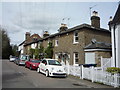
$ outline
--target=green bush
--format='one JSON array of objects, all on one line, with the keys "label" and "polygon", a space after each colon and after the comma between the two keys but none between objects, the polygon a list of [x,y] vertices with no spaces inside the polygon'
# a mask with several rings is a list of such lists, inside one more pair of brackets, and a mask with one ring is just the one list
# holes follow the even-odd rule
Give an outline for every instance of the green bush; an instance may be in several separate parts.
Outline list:
[{"label": "green bush", "polygon": [[120,73],[120,68],[114,67],[108,67],[106,71],[113,74],[118,73]]}]

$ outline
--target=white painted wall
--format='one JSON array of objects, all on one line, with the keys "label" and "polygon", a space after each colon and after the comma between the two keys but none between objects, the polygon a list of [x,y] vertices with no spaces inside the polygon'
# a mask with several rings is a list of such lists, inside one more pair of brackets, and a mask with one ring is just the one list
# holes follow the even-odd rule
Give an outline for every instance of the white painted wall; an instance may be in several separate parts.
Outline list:
[{"label": "white painted wall", "polygon": [[[114,30],[112,26],[111,35],[112,35],[112,57],[113,59],[112,59],[112,66],[111,67],[115,67],[115,64],[116,64],[116,67],[120,67],[120,25],[117,25],[115,29],[115,36],[114,36]],[[116,61],[115,61],[115,57],[116,57]],[[113,44],[116,43],[116,45]],[[115,50],[115,47],[116,47],[116,50]],[[115,55],[115,52],[116,52],[116,55]],[[115,38],[114,38],[115,37]]]},{"label": "white painted wall", "polygon": [[111,67],[115,67],[115,56],[114,52],[115,54],[114,46],[115,48],[114,43],[115,43],[114,40],[114,30],[112,26],[111,30],[111,34],[112,40],[111,39],[112,43],[112,59],[111,63],[112,61]]},{"label": "white painted wall", "polygon": [[32,45],[31,43],[31,48],[34,49],[36,48],[37,44],[38,43],[33,43]]},{"label": "white painted wall", "polygon": [[116,67],[120,67],[120,25],[118,25],[116,29]]},{"label": "white painted wall", "polygon": [[20,51],[20,54],[23,54],[23,45],[22,45],[18,47],[18,51]]}]

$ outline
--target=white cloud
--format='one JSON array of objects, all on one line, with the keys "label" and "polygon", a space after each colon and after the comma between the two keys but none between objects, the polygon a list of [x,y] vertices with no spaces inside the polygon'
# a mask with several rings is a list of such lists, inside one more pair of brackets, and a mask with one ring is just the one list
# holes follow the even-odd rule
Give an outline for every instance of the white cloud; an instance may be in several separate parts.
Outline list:
[{"label": "white cloud", "polygon": [[[25,32],[26,32],[30,31],[33,35],[33,33],[37,33],[41,36],[43,35],[41,35],[44,29],[44,31],[47,30],[50,32],[48,33],[52,33],[52,34],[56,32],[58,29],[60,25],[61,21],[61,20],[60,16],[48,13],[42,12],[43,14],[42,16],[41,13],[37,13],[35,16],[35,14],[31,12],[32,13],[25,13],[20,16],[19,14],[15,14],[17,15],[8,22],[7,20],[7,24],[5,21],[4,26],[7,30],[7,32],[8,32],[11,39],[11,42],[14,44],[19,44],[24,40]],[[44,15],[46,16],[43,16]]]}]

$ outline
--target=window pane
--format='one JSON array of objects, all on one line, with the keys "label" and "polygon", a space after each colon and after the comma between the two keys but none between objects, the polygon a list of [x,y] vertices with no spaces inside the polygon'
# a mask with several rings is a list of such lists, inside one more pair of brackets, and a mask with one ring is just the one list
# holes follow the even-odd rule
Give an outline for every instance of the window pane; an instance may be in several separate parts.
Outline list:
[{"label": "window pane", "polygon": [[78,53],[76,53],[75,56],[75,58],[78,58]]},{"label": "window pane", "polygon": [[75,37],[75,40],[78,41],[78,37]]},{"label": "window pane", "polygon": [[75,63],[78,64],[78,59],[75,59]]},{"label": "window pane", "polygon": [[78,36],[78,33],[75,33],[75,36]]}]

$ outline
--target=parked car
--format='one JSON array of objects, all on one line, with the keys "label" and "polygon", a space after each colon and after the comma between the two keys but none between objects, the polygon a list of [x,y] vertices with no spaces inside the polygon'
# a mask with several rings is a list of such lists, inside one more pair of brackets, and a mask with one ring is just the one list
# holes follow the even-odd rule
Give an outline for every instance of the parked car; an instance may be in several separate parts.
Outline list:
[{"label": "parked car", "polygon": [[20,59],[21,58],[16,57],[16,59],[14,61],[15,64],[19,64],[18,63]]},{"label": "parked car", "polygon": [[40,64],[41,60],[35,59],[30,59],[30,60],[25,62],[25,67],[31,69],[32,70],[33,69],[37,69],[39,64]]},{"label": "parked car", "polygon": [[14,56],[10,56],[10,57],[9,61],[12,62],[17,58]]},{"label": "parked car", "polygon": [[60,62],[54,59],[46,59],[42,60],[42,61],[39,65],[37,71],[38,72],[40,72],[44,74],[48,77],[49,76],[61,76],[66,77],[67,75],[64,69],[64,68],[60,63]]},{"label": "parked car", "polygon": [[20,58],[17,63],[19,65],[25,65],[25,62],[29,60],[29,55],[20,55]]}]

